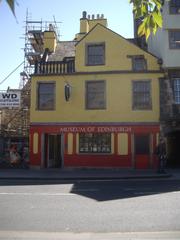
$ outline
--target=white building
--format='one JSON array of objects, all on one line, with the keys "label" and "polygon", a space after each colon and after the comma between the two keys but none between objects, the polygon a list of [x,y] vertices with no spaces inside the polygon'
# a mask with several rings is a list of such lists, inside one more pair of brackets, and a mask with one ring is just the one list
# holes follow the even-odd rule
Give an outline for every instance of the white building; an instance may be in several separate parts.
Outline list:
[{"label": "white building", "polygon": [[178,144],[180,141],[180,0],[165,0],[163,4],[162,14],[163,18],[163,27],[157,31],[156,35],[151,34],[148,41],[148,51],[162,59],[162,67],[165,72],[165,78],[160,80],[160,97],[161,115],[160,120],[162,125],[162,129],[165,134],[167,138],[169,153],[169,158],[170,166],[180,166],[180,152]]},{"label": "white building", "polygon": [[158,30],[156,34],[151,34],[148,41],[148,50],[163,60],[163,62],[162,67],[165,69],[180,68],[180,0],[172,0],[168,1],[164,1],[163,10],[162,9],[163,22],[163,26],[162,28]]}]

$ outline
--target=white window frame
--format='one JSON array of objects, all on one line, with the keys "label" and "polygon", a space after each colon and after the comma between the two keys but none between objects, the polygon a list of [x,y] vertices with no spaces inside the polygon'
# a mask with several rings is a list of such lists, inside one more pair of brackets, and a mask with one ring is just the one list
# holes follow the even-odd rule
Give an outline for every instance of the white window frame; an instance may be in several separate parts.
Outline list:
[{"label": "white window frame", "polygon": [[180,14],[180,4],[179,0],[170,0],[169,3],[169,13],[172,14]]},{"label": "white window frame", "polygon": [[173,81],[173,88],[174,100],[175,104],[180,104],[180,78],[174,78]]},{"label": "white window frame", "polygon": [[[169,48],[172,49],[180,49],[180,29],[175,29],[177,30],[169,30]],[[178,39],[177,37],[178,35]]]}]

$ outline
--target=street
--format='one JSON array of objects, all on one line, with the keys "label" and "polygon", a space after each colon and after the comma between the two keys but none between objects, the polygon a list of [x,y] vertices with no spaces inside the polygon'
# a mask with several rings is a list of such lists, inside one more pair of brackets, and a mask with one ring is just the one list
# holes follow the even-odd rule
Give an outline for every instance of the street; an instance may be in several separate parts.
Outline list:
[{"label": "street", "polygon": [[138,180],[134,180],[82,181],[65,182],[58,180],[37,181],[27,180],[0,180],[0,239],[11,239],[2,234],[13,232],[44,232],[51,233],[55,232],[70,233],[115,233],[121,232],[125,233],[138,232],[166,232],[169,234],[175,232],[180,233],[180,179]]}]

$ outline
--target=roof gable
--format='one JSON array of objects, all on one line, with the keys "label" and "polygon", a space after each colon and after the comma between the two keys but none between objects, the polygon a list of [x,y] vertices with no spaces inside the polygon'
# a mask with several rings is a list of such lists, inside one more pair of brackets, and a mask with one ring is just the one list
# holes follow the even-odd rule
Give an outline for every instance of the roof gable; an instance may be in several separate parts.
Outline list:
[{"label": "roof gable", "polygon": [[[100,24],[98,24],[88,32],[76,45],[76,65],[79,71],[93,71],[114,71],[119,70],[132,71],[132,60],[131,56],[144,56],[147,62],[147,66],[148,70],[159,70],[159,66],[157,62],[157,58],[151,54],[145,51],[136,45],[115,32],[107,28]],[[86,66],[86,60],[87,54],[86,49],[87,45],[96,43],[103,43],[105,46],[105,64],[102,66]]]},{"label": "roof gable", "polygon": [[98,31],[104,30],[108,32],[109,32],[109,34],[115,35],[113,36],[119,38],[119,40],[121,40],[127,43],[127,45],[132,45],[130,46],[140,50],[142,55],[144,51],[144,54],[148,54],[153,57],[157,59],[158,59],[158,57],[147,51],[141,48],[132,41],[129,41],[129,39],[127,39],[121,35],[106,27],[99,23],[97,24],[83,37],[82,38],[79,42],[78,42],[74,45],[76,46],[87,39],[89,35],[93,33],[98,27]]}]

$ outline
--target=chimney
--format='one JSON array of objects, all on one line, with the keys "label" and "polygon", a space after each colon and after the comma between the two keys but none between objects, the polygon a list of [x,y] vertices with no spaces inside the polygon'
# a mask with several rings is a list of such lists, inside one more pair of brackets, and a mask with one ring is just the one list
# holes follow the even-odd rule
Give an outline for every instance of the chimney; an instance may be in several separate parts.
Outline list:
[{"label": "chimney", "polygon": [[54,52],[57,44],[57,38],[56,33],[52,24],[49,24],[49,30],[45,31],[44,30],[43,41],[43,46],[44,52],[47,48],[48,49],[50,53]]},{"label": "chimney", "polygon": [[82,18],[80,20],[80,31],[77,35],[76,33],[75,39],[78,41],[84,37],[84,35],[88,33],[93,27],[99,23],[100,24],[106,27],[107,27],[107,19],[105,19],[103,14],[97,14],[97,18],[96,19],[94,14],[93,13],[91,17],[89,14],[88,16],[86,11],[83,11],[82,14]]},{"label": "chimney", "polygon": [[89,32],[95,25],[100,24],[106,27],[107,27],[107,19],[105,19],[103,14],[99,15],[101,14],[97,14],[97,15],[96,19],[94,14],[92,14],[92,19],[89,19]]},{"label": "chimney", "polygon": [[80,20],[80,34],[84,34],[88,32],[89,30],[89,26],[87,17],[87,13],[88,12],[84,11],[82,13],[82,18]]}]

